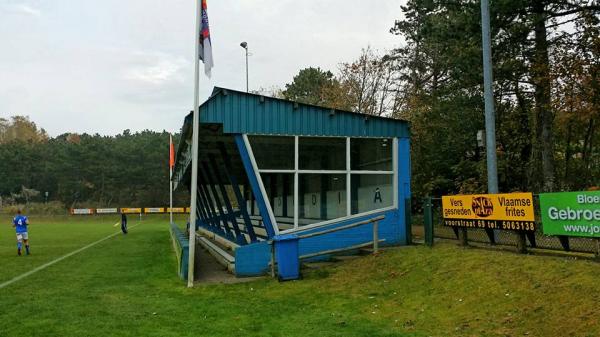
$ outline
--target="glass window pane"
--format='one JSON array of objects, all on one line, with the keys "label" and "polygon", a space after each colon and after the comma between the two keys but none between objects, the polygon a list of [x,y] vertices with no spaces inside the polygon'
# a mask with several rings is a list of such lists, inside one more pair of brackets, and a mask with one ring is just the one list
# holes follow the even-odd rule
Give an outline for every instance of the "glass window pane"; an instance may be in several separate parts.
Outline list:
[{"label": "glass window pane", "polygon": [[249,139],[256,162],[259,169],[294,169],[295,151],[294,137],[266,136],[249,136]]},{"label": "glass window pane", "polygon": [[264,186],[275,216],[288,217],[293,217],[293,210],[294,174],[290,173],[262,173],[261,176]]},{"label": "glass window pane", "polygon": [[299,170],[346,170],[346,138],[322,137],[299,137]]},{"label": "glass window pane", "polygon": [[293,200],[294,198],[294,174],[288,173],[262,173],[261,176],[267,195],[280,230],[283,230],[293,228],[294,206]]},{"label": "glass window pane", "polygon": [[387,207],[393,206],[393,174],[351,174],[351,200],[352,214],[356,214]]},{"label": "glass window pane", "polygon": [[[346,176],[343,174],[299,174],[299,226],[317,222],[346,216]],[[313,221],[304,221],[306,220],[315,220]]]},{"label": "glass window pane", "polygon": [[351,141],[351,169],[354,170],[389,171],[393,171],[392,156],[392,145],[393,143],[391,138],[378,139],[376,138],[353,138]]}]

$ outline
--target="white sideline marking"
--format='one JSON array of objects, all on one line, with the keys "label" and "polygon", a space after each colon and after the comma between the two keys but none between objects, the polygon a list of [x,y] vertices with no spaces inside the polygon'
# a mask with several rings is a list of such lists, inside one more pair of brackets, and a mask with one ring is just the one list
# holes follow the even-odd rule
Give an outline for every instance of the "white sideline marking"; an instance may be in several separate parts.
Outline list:
[{"label": "white sideline marking", "polygon": [[[5,287],[22,279],[31,275],[52,265],[61,261],[82,251],[122,233],[123,232],[116,232],[106,237],[85,246],[69,253],[54,260],[46,263],[14,278],[10,280],[0,284],[0,289]],[[139,223],[137,224],[127,228],[133,228],[141,224]]]}]

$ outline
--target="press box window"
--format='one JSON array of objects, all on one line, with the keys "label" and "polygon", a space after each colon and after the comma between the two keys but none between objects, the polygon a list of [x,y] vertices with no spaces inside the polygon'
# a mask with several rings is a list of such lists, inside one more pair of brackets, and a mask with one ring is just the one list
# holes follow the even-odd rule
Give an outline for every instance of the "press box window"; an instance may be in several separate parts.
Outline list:
[{"label": "press box window", "polygon": [[393,156],[392,152],[393,144],[392,139],[384,138],[354,138],[350,140],[351,146],[351,170],[355,171],[359,170],[366,171],[393,171],[393,165],[392,160]]},{"label": "press box window", "polygon": [[346,170],[346,138],[322,137],[299,137],[299,170]]},{"label": "press box window", "polygon": [[346,216],[346,176],[343,174],[299,174],[299,219],[309,219],[328,220]]},{"label": "press box window", "polygon": [[295,152],[295,141],[294,137],[268,136],[250,136],[249,139],[256,162],[259,169],[294,170]]},{"label": "press box window", "polygon": [[351,204],[352,210],[351,214],[356,214],[393,206],[393,175],[389,174],[351,174]]}]

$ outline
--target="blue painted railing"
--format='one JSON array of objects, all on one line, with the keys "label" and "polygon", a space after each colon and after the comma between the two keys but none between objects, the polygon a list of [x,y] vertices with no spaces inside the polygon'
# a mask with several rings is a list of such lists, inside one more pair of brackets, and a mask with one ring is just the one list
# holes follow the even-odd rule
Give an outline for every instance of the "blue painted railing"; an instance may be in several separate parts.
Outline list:
[{"label": "blue painted railing", "polygon": [[187,280],[188,276],[189,246],[189,239],[181,229],[174,224],[171,224],[170,232],[177,260],[178,273],[179,277],[183,280]]}]

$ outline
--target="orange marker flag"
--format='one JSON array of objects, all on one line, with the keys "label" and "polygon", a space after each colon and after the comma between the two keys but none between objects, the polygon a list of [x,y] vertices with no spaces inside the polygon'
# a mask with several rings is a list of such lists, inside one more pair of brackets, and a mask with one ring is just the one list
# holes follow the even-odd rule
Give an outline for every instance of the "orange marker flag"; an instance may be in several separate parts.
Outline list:
[{"label": "orange marker flag", "polygon": [[174,168],[175,162],[175,156],[174,145],[172,140],[172,136],[170,134],[170,143],[169,164],[169,168],[172,170]]}]

